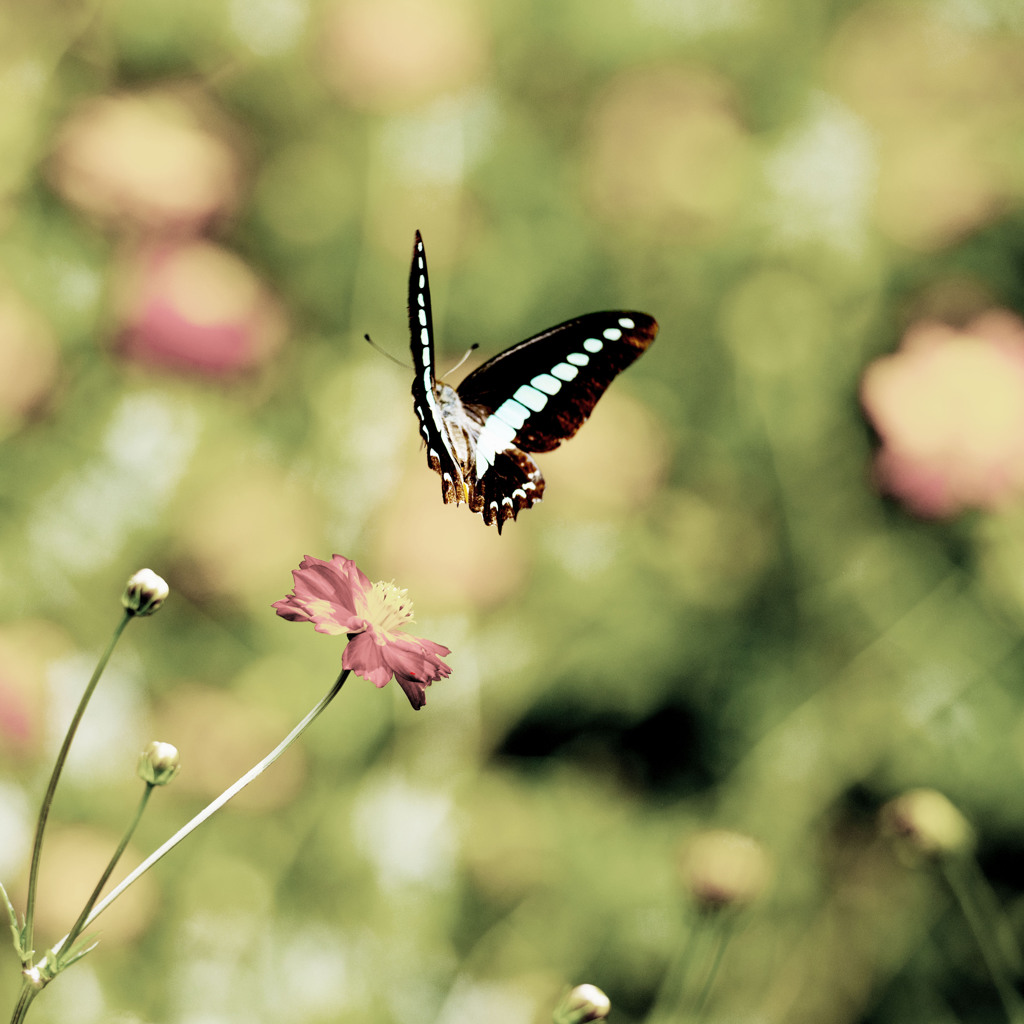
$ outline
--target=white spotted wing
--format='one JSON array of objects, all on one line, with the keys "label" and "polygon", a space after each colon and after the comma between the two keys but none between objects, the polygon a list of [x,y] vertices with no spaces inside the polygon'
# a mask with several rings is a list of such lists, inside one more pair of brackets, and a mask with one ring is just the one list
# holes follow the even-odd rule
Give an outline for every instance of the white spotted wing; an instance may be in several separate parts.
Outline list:
[{"label": "white spotted wing", "polygon": [[409,283],[409,315],[415,374],[412,390],[430,467],[440,474],[445,503],[466,502],[500,533],[503,523],[540,500],[546,484],[537,465],[528,453],[550,451],[577,433],[612,380],[649,347],[659,328],[652,316],[634,311],[595,312],[562,323],[507,349],[469,374],[456,389],[436,379],[428,274],[423,241],[417,231]]}]

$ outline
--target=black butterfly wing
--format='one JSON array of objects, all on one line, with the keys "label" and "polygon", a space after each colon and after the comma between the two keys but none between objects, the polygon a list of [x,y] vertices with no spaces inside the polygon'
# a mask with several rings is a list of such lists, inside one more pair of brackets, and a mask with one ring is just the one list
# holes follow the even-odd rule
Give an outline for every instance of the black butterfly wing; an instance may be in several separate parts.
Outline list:
[{"label": "black butterfly wing", "polygon": [[415,372],[412,393],[431,468],[440,474],[445,503],[466,502],[500,533],[503,523],[540,500],[545,486],[539,468],[527,452],[551,450],[576,433],[612,380],[651,345],[659,326],[646,314],[629,311],[593,313],[558,325],[507,350],[469,374],[456,391],[436,379],[429,283],[423,240],[417,231],[409,280],[409,320]]},{"label": "black butterfly wing", "polygon": [[446,424],[436,385],[432,318],[428,275],[424,245],[419,231],[416,231],[408,288],[408,311],[414,371],[412,390],[415,409],[427,450],[429,466],[441,475],[443,499],[447,503],[458,503],[469,498],[459,461],[453,449],[452,440]]},{"label": "black butterfly wing", "polygon": [[499,534],[505,521],[516,518],[520,510],[531,507],[542,498],[545,482],[539,468],[530,456],[514,446],[496,454],[484,473],[478,478],[470,476],[467,481],[470,508],[475,512],[479,512],[487,525],[496,524]]},{"label": "black butterfly wing", "polygon": [[647,314],[634,311],[607,311],[593,313],[565,322],[512,347],[480,366],[463,380],[456,391],[464,404],[475,409],[483,419],[478,445],[478,458],[495,457],[511,444],[527,452],[549,451],[576,434],[614,378],[650,347],[658,331],[658,323]]}]

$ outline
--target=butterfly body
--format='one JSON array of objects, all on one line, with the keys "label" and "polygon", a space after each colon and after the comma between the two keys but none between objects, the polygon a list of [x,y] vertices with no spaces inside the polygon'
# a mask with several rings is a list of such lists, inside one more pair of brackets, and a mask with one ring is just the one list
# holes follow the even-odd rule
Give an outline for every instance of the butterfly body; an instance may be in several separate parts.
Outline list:
[{"label": "butterfly body", "polygon": [[545,483],[539,468],[528,453],[550,451],[575,434],[613,378],[650,346],[659,327],[652,317],[632,310],[591,313],[556,326],[507,349],[469,374],[456,389],[436,378],[428,275],[422,239],[417,231],[409,283],[409,316],[415,373],[412,392],[430,467],[441,475],[444,502],[458,504],[464,501],[500,532],[504,522],[542,499]]}]

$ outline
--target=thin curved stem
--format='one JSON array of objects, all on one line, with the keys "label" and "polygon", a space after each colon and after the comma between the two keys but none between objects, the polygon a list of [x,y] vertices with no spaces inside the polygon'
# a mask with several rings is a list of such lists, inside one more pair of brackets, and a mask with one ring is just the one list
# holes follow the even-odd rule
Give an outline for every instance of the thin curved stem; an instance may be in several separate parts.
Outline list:
[{"label": "thin curved stem", "polygon": [[127,611],[115,629],[106,649],[101,656],[85,690],[70,724],[57,757],[39,813],[31,858],[25,917],[25,949],[29,954],[34,949],[33,942],[34,914],[43,837],[58,782],[67,758],[70,747],[95,688],[124,629],[134,615]]},{"label": "thin curved stem", "polygon": [[[1014,986],[1008,959],[996,938],[998,923],[987,914],[983,906],[987,892],[983,890],[985,884],[971,862],[946,858],[940,864],[942,873],[974,937],[1010,1024],[1024,1024],[1024,1005]],[[1014,960],[1019,960],[1019,951],[1013,949]]]},{"label": "thin curved stem", "polygon": [[713,960],[705,978],[704,983],[694,1005],[695,1018],[699,1020],[702,1015],[709,995],[718,971],[723,959],[725,951],[735,929],[736,920],[734,914],[726,917],[719,917],[717,943],[713,956]]},{"label": "thin curved stem", "polygon": [[698,951],[705,940],[707,929],[704,917],[698,917],[690,928],[682,945],[667,967],[653,1005],[647,1017],[647,1024],[661,1024],[681,1014],[686,993],[688,978],[698,959]]},{"label": "thin curved stem", "polygon": [[[133,883],[204,822],[273,764],[284,752],[328,706],[340,690],[351,670],[344,669],[325,696],[271,752],[196,815],[118,884],[109,894],[92,909],[82,924],[83,929],[88,926]],[[59,952],[69,940],[66,936],[52,948],[54,952]]]},{"label": "thin curved stem", "polygon": [[140,820],[154,788],[154,784],[147,782],[134,815],[119,844],[75,923],[63,943],[70,952],[75,941],[84,930],[90,914],[128,844]]}]

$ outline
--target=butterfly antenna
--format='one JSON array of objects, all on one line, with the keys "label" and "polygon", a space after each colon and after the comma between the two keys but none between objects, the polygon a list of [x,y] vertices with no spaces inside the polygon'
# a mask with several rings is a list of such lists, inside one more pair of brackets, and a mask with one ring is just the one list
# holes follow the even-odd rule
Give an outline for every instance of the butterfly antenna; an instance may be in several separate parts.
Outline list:
[{"label": "butterfly antenna", "polygon": [[449,376],[458,370],[467,360],[474,351],[479,348],[479,344],[474,342],[466,351],[459,361],[452,367],[448,370],[445,376]]},{"label": "butterfly antenna", "polygon": [[404,369],[412,369],[409,365],[398,359],[375,343],[367,333],[363,336],[373,349]]}]

